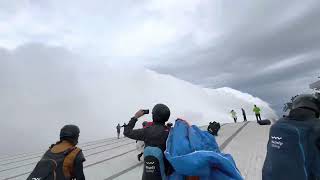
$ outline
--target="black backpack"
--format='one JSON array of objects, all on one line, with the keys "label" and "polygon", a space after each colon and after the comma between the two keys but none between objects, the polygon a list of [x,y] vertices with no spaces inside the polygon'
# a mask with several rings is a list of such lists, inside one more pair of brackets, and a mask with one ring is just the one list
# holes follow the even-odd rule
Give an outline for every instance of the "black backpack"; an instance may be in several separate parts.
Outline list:
[{"label": "black backpack", "polygon": [[271,121],[267,119],[263,120],[259,120],[258,123],[260,125],[271,125]]},{"label": "black backpack", "polygon": [[164,155],[161,149],[157,147],[155,147],[147,146],[144,150],[144,167],[142,180],[166,180],[165,166],[164,163]]},{"label": "black backpack", "polygon": [[219,135],[218,134],[218,130],[219,132],[221,125],[220,127],[220,123],[213,121],[215,122],[210,122],[208,127],[207,130],[209,133],[215,136]]},{"label": "black backpack", "polygon": [[52,153],[51,151],[52,145],[51,147],[43,156],[27,179],[28,180],[67,180],[71,179],[71,174],[65,171],[69,171],[68,167],[72,167],[73,166],[73,162],[76,156],[80,151],[82,149],[80,149],[76,147],[72,147],[63,152],[59,153]]},{"label": "black backpack", "polygon": [[268,145],[267,146],[267,153],[262,172],[262,180],[282,180],[286,179],[291,180],[320,180],[320,149],[317,148],[320,135],[320,123],[319,119],[312,119],[305,121],[301,121],[291,120],[287,118],[284,118],[275,123],[270,129]]}]

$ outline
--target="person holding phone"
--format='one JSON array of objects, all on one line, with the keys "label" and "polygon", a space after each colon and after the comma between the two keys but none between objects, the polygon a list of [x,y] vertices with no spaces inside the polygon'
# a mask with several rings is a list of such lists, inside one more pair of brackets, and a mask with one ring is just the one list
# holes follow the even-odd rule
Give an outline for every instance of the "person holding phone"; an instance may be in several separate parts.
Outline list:
[{"label": "person holding phone", "polygon": [[[162,153],[165,151],[166,147],[166,141],[168,137],[169,133],[169,131],[166,125],[165,124],[169,119],[170,115],[170,111],[168,107],[166,105],[162,104],[156,104],[152,110],[152,113],[153,125],[146,128],[137,129],[133,129],[135,126],[138,119],[149,112],[148,110],[139,110],[131,119],[128,124],[124,128],[124,136],[135,140],[144,141],[145,145],[145,149],[147,147],[156,147],[160,149],[161,149]],[[163,159],[165,168],[165,172],[168,176],[171,172],[172,168],[169,163],[163,155]],[[145,174],[146,172],[144,170],[143,179],[145,179]],[[156,179],[158,178],[153,178]]]}]

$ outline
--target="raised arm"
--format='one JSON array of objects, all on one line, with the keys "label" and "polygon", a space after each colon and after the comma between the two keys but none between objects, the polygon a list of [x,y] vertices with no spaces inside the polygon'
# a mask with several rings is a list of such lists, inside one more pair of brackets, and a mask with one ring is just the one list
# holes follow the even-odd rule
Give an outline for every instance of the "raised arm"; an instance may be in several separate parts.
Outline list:
[{"label": "raised arm", "polygon": [[132,139],[137,140],[139,140],[144,141],[145,137],[144,133],[144,129],[143,128],[141,129],[137,129],[133,130],[134,127],[138,119],[133,117],[129,122],[124,128],[124,133],[123,131],[124,136],[125,136]]},{"label": "raised arm", "polygon": [[132,139],[144,141],[145,137],[145,132],[144,134],[145,129],[142,128],[140,129],[133,130],[138,119],[140,117],[144,115],[144,112],[141,110],[135,114],[135,115],[124,128],[124,133],[123,131],[124,136],[125,136]]}]

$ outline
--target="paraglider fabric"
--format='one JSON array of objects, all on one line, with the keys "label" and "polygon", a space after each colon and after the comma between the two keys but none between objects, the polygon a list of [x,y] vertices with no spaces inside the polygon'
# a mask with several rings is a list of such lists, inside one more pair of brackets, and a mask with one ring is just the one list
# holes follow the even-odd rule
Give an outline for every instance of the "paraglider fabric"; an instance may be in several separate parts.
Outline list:
[{"label": "paraglider fabric", "polygon": [[175,171],[168,179],[171,180],[184,180],[186,176],[198,176],[202,180],[210,180],[214,179],[221,180],[243,180],[243,179],[231,155],[222,153],[220,152],[219,147],[216,141],[214,136],[209,133],[205,131],[200,130],[197,126],[190,126],[185,120],[177,119],[175,125],[171,130],[167,140],[167,148],[165,152],[166,157],[173,167]]}]

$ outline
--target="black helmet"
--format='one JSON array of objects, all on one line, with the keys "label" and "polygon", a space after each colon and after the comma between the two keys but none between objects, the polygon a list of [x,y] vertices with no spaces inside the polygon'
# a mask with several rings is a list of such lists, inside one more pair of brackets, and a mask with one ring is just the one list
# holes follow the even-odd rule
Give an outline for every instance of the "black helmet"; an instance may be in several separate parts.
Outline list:
[{"label": "black helmet", "polygon": [[162,104],[158,104],[156,105],[155,105],[152,111],[153,121],[155,122],[159,122],[164,123],[169,120],[170,115],[170,111],[168,107],[166,105]]},{"label": "black helmet", "polygon": [[317,115],[318,116],[320,112],[320,102],[315,95],[307,94],[303,94],[294,98],[292,105],[292,109],[301,108],[308,109],[314,111]]},{"label": "black helmet", "polygon": [[74,144],[77,144],[78,142],[79,135],[80,133],[80,128],[79,130],[78,126],[74,125],[66,125],[61,129],[60,134],[60,140],[66,140],[70,141]]}]

